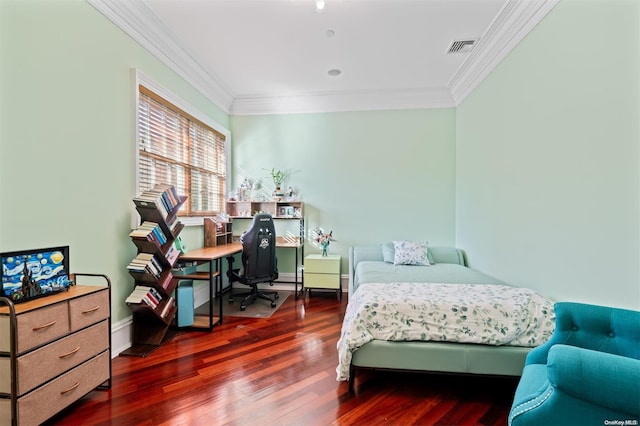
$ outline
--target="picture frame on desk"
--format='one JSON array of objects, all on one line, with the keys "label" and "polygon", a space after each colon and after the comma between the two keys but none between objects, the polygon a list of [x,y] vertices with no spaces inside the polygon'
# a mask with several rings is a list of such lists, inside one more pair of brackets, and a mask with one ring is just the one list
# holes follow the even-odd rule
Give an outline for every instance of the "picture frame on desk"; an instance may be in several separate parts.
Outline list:
[{"label": "picture frame on desk", "polygon": [[280,217],[287,218],[294,217],[294,207],[292,206],[282,206],[278,207],[278,216]]}]

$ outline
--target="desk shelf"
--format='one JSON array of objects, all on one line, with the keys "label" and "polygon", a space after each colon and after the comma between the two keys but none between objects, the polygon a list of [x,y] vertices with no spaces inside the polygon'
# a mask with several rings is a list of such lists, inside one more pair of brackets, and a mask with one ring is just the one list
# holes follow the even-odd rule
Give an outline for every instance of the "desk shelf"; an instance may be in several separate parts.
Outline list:
[{"label": "desk shelf", "polygon": [[205,281],[209,281],[211,276],[216,277],[220,276],[220,272],[215,271],[211,274],[210,272],[206,271],[196,272],[196,273],[181,275],[175,274],[174,277],[179,280],[200,280]]},{"label": "desk shelf", "polygon": [[276,247],[282,249],[295,249],[294,279],[295,288],[294,295],[297,300],[299,296],[298,285],[301,286],[300,294],[304,285],[300,271],[304,257],[305,224],[304,215],[304,203],[300,201],[227,201],[227,213],[231,219],[232,242],[239,242],[241,235],[251,223],[254,213],[263,212],[271,214],[276,228]]},{"label": "desk shelf", "polygon": [[[242,252],[242,245],[239,243],[230,243],[222,245],[195,249],[183,254],[179,258],[179,262],[187,264],[208,265],[208,270],[182,274],[174,271],[174,278],[177,280],[192,280],[205,281],[209,283],[209,307],[208,324],[201,319],[197,315],[193,325],[179,328],[181,329],[192,330],[211,331],[215,325],[222,324],[223,320],[222,288],[223,260],[227,257]],[[214,323],[213,308],[213,303],[214,295],[218,296],[219,310],[220,315]]]}]

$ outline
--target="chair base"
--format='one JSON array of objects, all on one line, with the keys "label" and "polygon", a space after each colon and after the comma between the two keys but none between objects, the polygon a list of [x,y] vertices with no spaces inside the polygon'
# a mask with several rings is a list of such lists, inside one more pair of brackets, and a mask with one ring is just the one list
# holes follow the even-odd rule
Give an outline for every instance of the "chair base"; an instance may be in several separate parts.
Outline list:
[{"label": "chair base", "polygon": [[279,297],[278,293],[274,291],[269,291],[259,290],[255,291],[240,293],[235,293],[231,292],[229,299],[229,303],[234,303],[235,299],[242,297],[243,299],[240,305],[240,310],[242,311],[246,310],[248,304],[254,303],[258,299],[266,300],[271,302],[271,307],[275,308],[277,305],[276,301]]}]

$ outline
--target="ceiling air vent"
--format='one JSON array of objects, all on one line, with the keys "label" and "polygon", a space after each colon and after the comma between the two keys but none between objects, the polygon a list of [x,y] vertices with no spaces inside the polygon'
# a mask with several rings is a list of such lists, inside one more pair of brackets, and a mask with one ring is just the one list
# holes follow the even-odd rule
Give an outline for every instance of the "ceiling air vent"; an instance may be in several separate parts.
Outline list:
[{"label": "ceiling air vent", "polygon": [[475,39],[468,40],[456,40],[452,41],[447,51],[447,54],[462,53],[467,53],[471,51],[477,40]]}]

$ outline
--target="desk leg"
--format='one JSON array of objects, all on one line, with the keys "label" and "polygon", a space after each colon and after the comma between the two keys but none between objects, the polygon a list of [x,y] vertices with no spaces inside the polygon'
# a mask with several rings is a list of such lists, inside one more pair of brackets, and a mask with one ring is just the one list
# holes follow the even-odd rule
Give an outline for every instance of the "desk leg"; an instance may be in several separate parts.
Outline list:
[{"label": "desk leg", "polygon": [[298,297],[298,247],[296,247],[295,250],[295,262],[294,266],[295,270],[295,298],[297,301]]},{"label": "desk leg", "polygon": [[209,330],[213,330],[213,307],[214,285],[214,261],[213,259],[209,261],[209,319]]},{"label": "desk leg", "polygon": [[216,259],[217,265],[216,270],[218,273],[216,278],[218,283],[218,292],[219,314],[219,318],[217,324],[220,325],[223,323],[223,286],[222,275],[223,271],[222,264],[222,258]]}]

